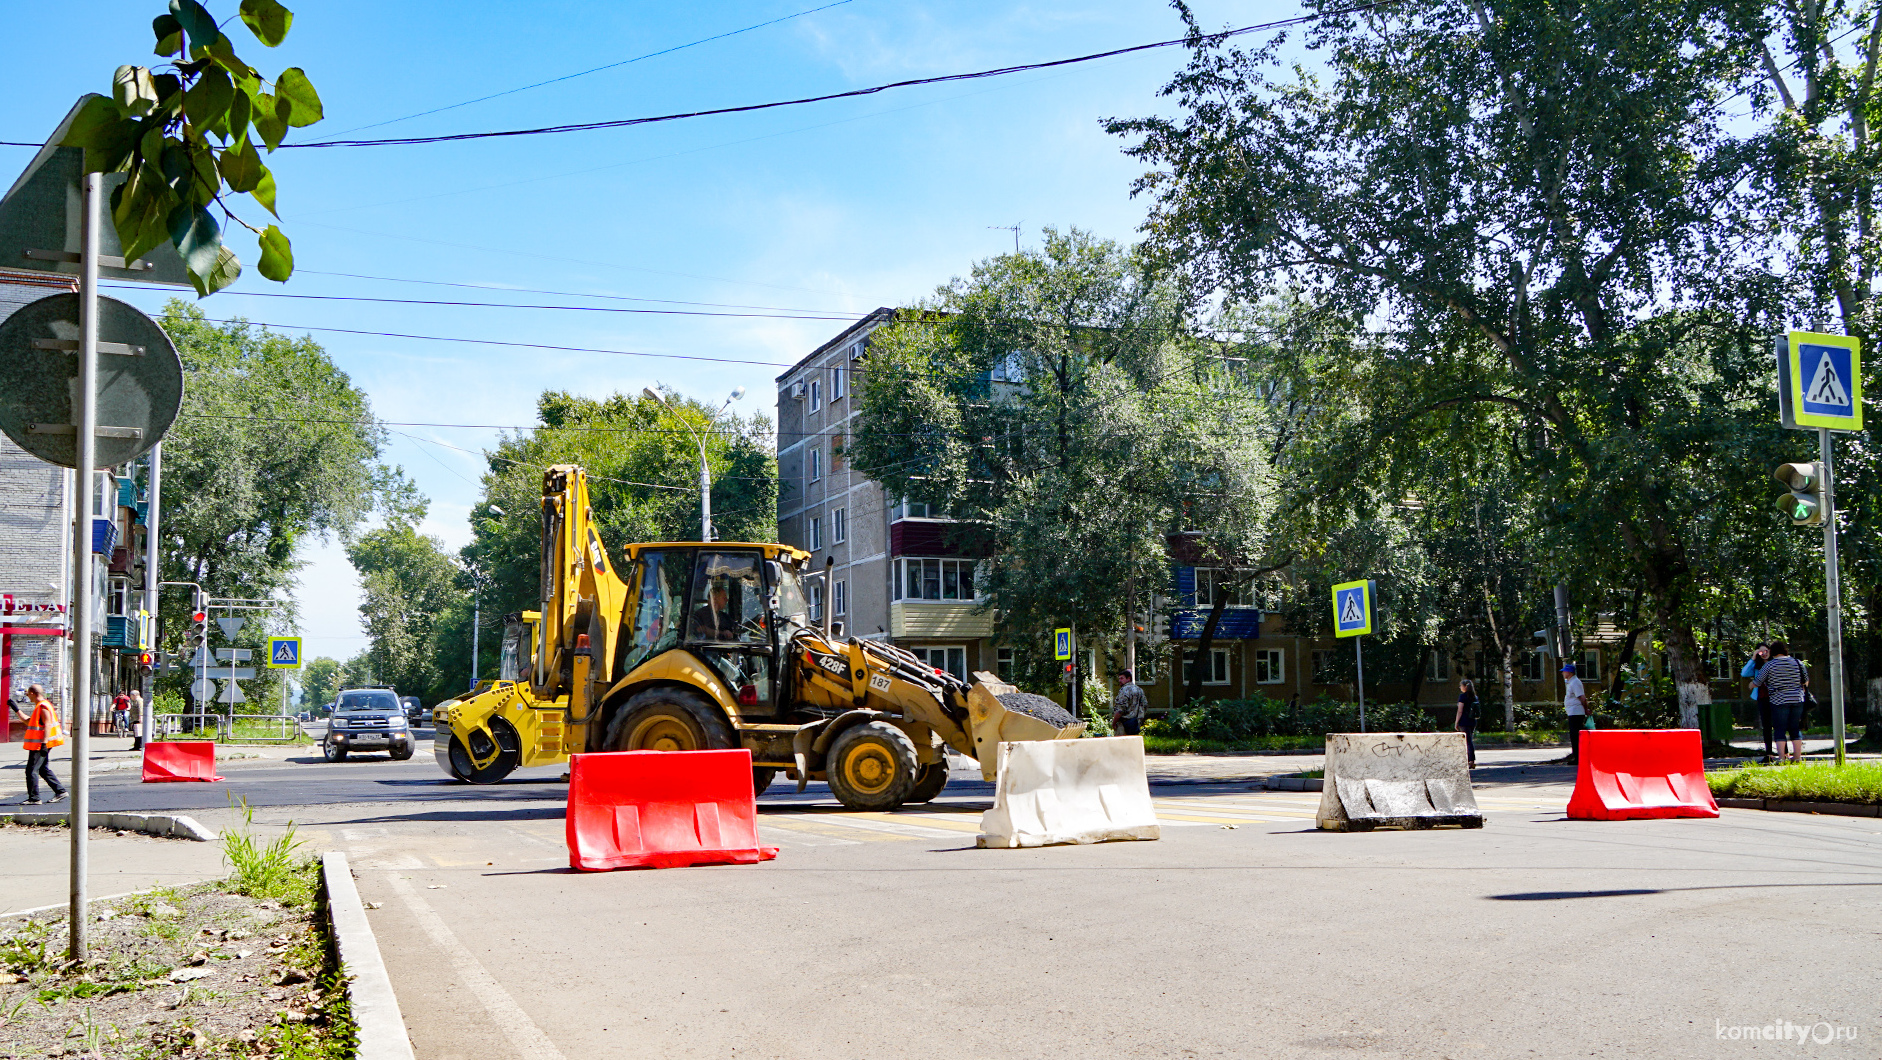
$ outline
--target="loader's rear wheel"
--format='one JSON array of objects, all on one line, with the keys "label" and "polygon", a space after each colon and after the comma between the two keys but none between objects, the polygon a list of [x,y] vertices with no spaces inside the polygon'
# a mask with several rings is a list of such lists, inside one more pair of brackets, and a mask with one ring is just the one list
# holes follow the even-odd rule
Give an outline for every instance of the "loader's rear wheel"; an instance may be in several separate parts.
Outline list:
[{"label": "loader's rear wheel", "polygon": [[915,803],[928,803],[940,794],[947,784],[949,776],[949,768],[945,756],[939,761],[922,767],[908,801]]},{"label": "loader's rear wheel", "polygon": [[459,736],[453,735],[450,740],[448,752],[451,773],[458,779],[468,783],[483,785],[495,784],[503,780],[518,766],[518,754],[500,749],[481,730],[472,733],[473,742],[484,748],[486,757],[481,767]]},{"label": "loader's rear wheel", "polygon": [[754,795],[761,795],[766,791],[774,779],[777,772],[776,768],[766,767],[753,767]]},{"label": "loader's rear wheel", "polygon": [[672,688],[655,688],[638,693],[627,702],[610,726],[607,744],[614,751],[642,750],[683,751],[732,748],[738,746],[730,726],[716,707],[694,693]]},{"label": "loader's rear wheel", "polygon": [[828,782],[834,794],[846,807],[857,810],[884,811],[895,809],[908,799],[914,788],[919,767],[916,748],[909,736],[897,727],[882,721],[870,721],[855,726],[842,732],[832,744],[826,757]]}]

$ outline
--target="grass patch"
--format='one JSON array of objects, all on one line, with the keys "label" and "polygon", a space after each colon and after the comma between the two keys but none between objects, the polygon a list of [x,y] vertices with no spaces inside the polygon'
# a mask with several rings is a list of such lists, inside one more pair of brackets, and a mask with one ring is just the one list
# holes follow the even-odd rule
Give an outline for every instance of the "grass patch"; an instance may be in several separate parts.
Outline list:
[{"label": "grass patch", "polygon": [[251,832],[253,811],[244,798],[239,800],[244,822],[240,828],[225,829],[222,838],[225,860],[233,870],[227,886],[230,892],[261,899],[274,899],[289,905],[304,905],[312,901],[314,890],[314,874],[305,871],[306,861],[296,857],[296,852],[305,843],[295,838],[295,826],[290,821],[284,834],[263,847]]},{"label": "grass patch", "polygon": [[1839,769],[1832,763],[1812,763],[1788,766],[1754,766],[1707,774],[1713,795],[1723,797],[1778,799],[1809,802],[1839,802],[1863,804],[1882,804],[1882,762],[1852,762]]}]

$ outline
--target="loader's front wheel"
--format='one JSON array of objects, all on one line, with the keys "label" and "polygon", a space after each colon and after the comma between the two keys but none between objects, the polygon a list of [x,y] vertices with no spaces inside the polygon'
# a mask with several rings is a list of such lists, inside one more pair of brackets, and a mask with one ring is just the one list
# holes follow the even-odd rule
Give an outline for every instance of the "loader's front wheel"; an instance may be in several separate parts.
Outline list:
[{"label": "loader's front wheel", "polygon": [[775,777],[777,770],[771,767],[754,767],[753,771],[754,789],[754,795],[761,795],[768,789]]},{"label": "loader's front wheel", "polygon": [[738,746],[729,725],[715,707],[695,694],[672,688],[655,688],[638,693],[626,703],[609,729],[607,745],[614,751],[644,750],[685,751],[732,748]]},{"label": "loader's front wheel", "polygon": [[947,784],[949,775],[949,767],[944,754],[940,761],[922,767],[908,801],[915,803],[928,803],[940,794]]},{"label": "loader's front wheel", "polygon": [[826,759],[828,784],[840,802],[854,810],[882,811],[893,810],[909,799],[914,789],[919,768],[916,748],[909,736],[897,727],[882,721],[869,721],[842,732],[831,745]]}]

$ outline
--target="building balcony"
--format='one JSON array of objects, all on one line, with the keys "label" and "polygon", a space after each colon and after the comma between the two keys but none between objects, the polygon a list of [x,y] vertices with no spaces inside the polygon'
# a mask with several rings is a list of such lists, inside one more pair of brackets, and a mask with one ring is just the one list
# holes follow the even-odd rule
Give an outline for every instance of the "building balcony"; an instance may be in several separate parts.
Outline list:
[{"label": "building balcony", "polygon": [[993,612],[971,602],[897,601],[890,604],[890,637],[896,639],[908,638],[976,640],[993,636]]}]

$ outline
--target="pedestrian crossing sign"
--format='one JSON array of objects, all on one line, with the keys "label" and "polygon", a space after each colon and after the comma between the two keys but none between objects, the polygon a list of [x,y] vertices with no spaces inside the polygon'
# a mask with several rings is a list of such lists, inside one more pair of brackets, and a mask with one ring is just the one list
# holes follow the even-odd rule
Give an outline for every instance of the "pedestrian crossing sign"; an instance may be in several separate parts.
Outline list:
[{"label": "pedestrian crossing sign", "polygon": [[1061,627],[1054,630],[1055,640],[1055,660],[1061,661],[1073,659],[1072,640],[1072,631],[1070,627]]},{"label": "pedestrian crossing sign", "polygon": [[267,644],[266,666],[270,668],[300,668],[302,641],[300,637],[269,637]]},{"label": "pedestrian crossing sign", "polygon": [[1334,585],[1332,589],[1336,637],[1341,638],[1372,634],[1373,610],[1374,583],[1369,580],[1359,580]]},{"label": "pedestrian crossing sign", "polygon": [[1862,390],[1859,338],[1793,330],[1777,342],[1781,424],[1790,429],[1862,430]]}]

